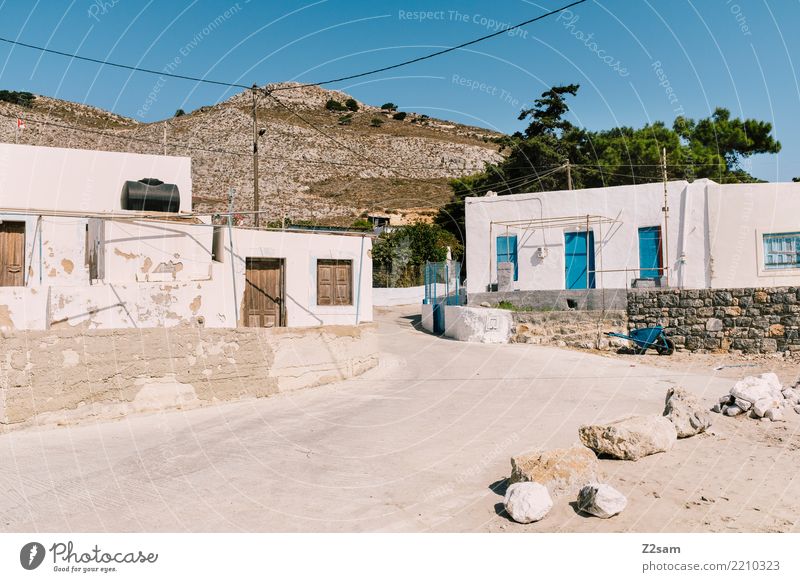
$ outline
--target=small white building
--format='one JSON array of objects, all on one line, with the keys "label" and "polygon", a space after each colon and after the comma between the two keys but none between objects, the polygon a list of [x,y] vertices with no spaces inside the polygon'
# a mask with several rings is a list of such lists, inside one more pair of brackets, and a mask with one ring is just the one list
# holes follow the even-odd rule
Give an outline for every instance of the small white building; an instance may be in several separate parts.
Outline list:
[{"label": "small white building", "polygon": [[499,263],[503,272],[512,271],[509,282],[501,281],[502,290],[626,289],[630,287],[666,285],[679,288],[719,288],[800,285],[800,183],[773,183],[722,185],[706,179],[693,182],[677,181],[667,183],[666,198],[669,219],[665,221],[665,186],[661,183],[577,190],[466,198],[466,236],[467,294],[474,294],[497,290]]},{"label": "small white building", "polygon": [[371,237],[362,234],[256,230],[213,225],[211,217],[192,214],[191,162],[189,158],[0,144],[0,328],[45,329],[64,325],[91,328],[137,328],[184,325],[212,327],[352,325],[372,320],[372,288]]}]

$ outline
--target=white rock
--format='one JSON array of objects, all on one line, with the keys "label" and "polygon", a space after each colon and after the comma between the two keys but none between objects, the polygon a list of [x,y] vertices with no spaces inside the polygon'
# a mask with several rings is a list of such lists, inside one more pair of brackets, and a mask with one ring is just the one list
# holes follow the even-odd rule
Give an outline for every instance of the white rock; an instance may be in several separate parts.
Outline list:
[{"label": "white rock", "polygon": [[706,430],[711,424],[711,417],[707,410],[692,393],[680,387],[674,387],[667,390],[664,414],[675,426],[678,438],[685,438],[693,436]]},{"label": "white rock", "polygon": [[782,387],[776,374],[772,373],[766,373],[758,376],[750,376],[738,381],[730,390],[730,394],[736,398],[754,403],[760,399],[769,397],[778,398],[782,397],[781,391]]},{"label": "white rock", "polygon": [[491,307],[491,304],[488,302],[484,301],[484,302],[479,303],[480,307],[489,308]]},{"label": "white rock", "polygon": [[600,518],[607,519],[616,515],[623,511],[627,504],[627,498],[621,493],[609,485],[597,483],[590,483],[582,488],[579,493],[577,503],[579,509],[584,512]]},{"label": "white rock", "polygon": [[724,408],[723,414],[727,416],[735,416],[739,415],[743,413],[742,409],[735,405],[729,405]]},{"label": "white rock", "polygon": [[783,414],[782,409],[778,408],[771,408],[765,413],[765,417],[774,422],[783,421]]},{"label": "white rock", "polygon": [[753,405],[753,403],[747,400],[738,397],[734,399],[734,404],[744,412],[748,411]]},{"label": "white rock", "polygon": [[671,449],[677,439],[677,431],[675,425],[668,419],[662,416],[649,415],[627,417],[604,425],[584,425],[579,428],[579,437],[583,444],[597,453],[609,455],[615,458],[629,460],[637,460],[642,457]]},{"label": "white rock", "polygon": [[731,404],[733,399],[734,399],[730,394],[726,394],[726,395],[720,397],[719,400],[719,404],[722,406],[726,405]]},{"label": "white rock", "polygon": [[712,407],[711,411],[715,413],[720,413],[722,410],[722,406],[719,402]]},{"label": "white rock", "polygon": [[800,414],[800,405],[795,405],[794,408],[795,413]]},{"label": "white rock", "polygon": [[538,451],[515,456],[511,458],[511,466],[512,470],[509,479],[510,484],[521,482],[535,482],[546,486],[550,494],[554,497],[564,494],[574,495],[575,489],[588,482],[594,482],[601,478],[598,459],[593,451],[583,446],[574,447],[544,451]]},{"label": "white rock", "polygon": [[776,402],[774,398],[762,398],[757,401],[753,406],[753,413],[756,417],[760,418],[764,416],[769,409],[774,407]]},{"label": "white rock", "polygon": [[533,482],[522,482],[509,485],[504,500],[504,507],[509,516],[518,523],[530,523],[538,521],[545,517],[554,504],[545,485]]}]

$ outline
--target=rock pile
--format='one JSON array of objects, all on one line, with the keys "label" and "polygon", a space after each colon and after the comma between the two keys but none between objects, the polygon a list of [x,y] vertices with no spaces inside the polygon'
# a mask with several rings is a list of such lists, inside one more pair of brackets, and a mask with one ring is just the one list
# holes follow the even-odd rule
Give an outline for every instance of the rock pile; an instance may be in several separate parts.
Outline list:
[{"label": "rock pile", "polygon": [[758,376],[750,376],[739,381],[730,389],[729,393],[722,396],[717,404],[712,408],[713,412],[721,413],[727,416],[735,416],[746,414],[753,418],[761,418],[776,421],[783,420],[785,412],[792,410],[800,415],[800,390],[798,386],[792,387],[783,387],[775,373],[766,373]]}]

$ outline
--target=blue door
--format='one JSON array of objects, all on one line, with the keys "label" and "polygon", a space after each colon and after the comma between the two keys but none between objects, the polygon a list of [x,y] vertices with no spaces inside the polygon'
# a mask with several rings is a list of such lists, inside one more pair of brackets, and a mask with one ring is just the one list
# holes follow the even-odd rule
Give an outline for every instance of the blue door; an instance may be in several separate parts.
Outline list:
[{"label": "blue door", "polygon": [[565,284],[566,289],[587,289],[587,264],[589,269],[588,288],[595,288],[595,253],[593,232],[589,231],[588,236],[588,258],[587,254],[587,232],[577,232],[565,233],[565,269],[566,273]]},{"label": "blue door", "polygon": [[639,228],[639,256],[640,278],[644,279],[649,278],[653,279],[658,278],[661,274],[661,229],[658,225],[654,227],[649,227]]},{"label": "blue door", "polygon": [[518,280],[517,240],[517,235],[511,235],[509,236],[501,236],[497,237],[496,245],[497,253],[497,264],[504,262],[510,262],[514,264],[514,281]]}]

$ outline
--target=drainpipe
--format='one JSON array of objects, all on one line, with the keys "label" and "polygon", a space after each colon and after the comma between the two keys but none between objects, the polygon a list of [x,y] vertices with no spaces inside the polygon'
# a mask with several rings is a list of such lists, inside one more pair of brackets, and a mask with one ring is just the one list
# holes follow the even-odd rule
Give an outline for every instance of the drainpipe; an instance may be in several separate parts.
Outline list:
[{"label": "drainpipe", "polygon": [[39,244],[39,285],[42,286],[43,268],[43,259],[42,224],[43,220],[41,214],[38,218]]},{"label": "drainpipe", "polygon": [[364,244],[365,236],[362,236],[361,240],[360,251],[359,267],[358,272],[358,283],[356,301],[356,318],[355,323],[357,326],[360,322],[360,302],[361,294],[363,265],[364,249]]},{"label": "drainpipe", "polygon": [[232,278],[233,296],[235,316],[235,327],[238,327],[239,319],[239,309],[236,288],[236,275],[234,257],[233,241],[232,222],[233,207],[234,201],[235,189],[231,189],[229,193],[229,204],[227,222],[229,238]]}]

